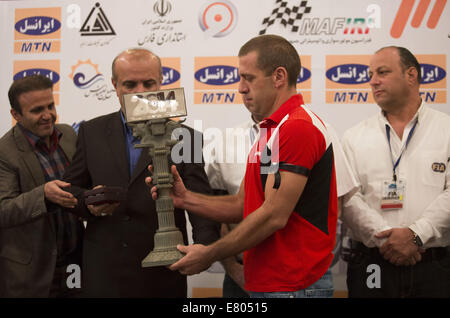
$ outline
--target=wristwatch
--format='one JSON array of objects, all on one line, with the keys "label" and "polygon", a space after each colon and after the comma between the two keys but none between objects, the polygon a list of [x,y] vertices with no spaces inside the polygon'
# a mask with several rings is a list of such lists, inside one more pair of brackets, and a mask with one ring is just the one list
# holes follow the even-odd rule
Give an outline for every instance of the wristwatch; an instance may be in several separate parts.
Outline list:
[{"label": "wristwatch", "polygon": [[413,239],[414,245],[415,243],[418,247],[422,247],[423,245],[423,243],[418,234],[411,230],[413,233]]}]

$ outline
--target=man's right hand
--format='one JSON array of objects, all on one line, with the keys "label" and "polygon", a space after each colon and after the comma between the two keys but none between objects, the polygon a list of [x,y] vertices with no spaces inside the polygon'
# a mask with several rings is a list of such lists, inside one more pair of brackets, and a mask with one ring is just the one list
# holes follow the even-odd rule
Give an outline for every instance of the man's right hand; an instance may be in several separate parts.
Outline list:
[{"label": "man's right hand", "polygon": [[44,195],[46,199],[54,203],[66,208],[74,208],[77,204],[77,199],[69,192],[62,190],[62,188],[69,187],[71,184],[60,180],[53,180],[48,182],[44,186]]},{"label": "man's right hand", "polygon": [[[187,191],[184,184],[182,179],[177,170],[175,165],[171,165],[171,172],[173,176],[173,186],[171,189],[170,194],[173,200],[173,203],[176,208],[184,209],[184,199],[186,195]],[[156,200],[158,196],[158,191],[157,186],[152,184],[152,177],[146,177],[145,180],[146,185],[150,188],[150,193],[152,196],[153,200]],[[153,174],[153,166],[149,164],[148,169]]]},{"label": "man's right hand", "polygon": [[387,238],[387,239],[379,249],[380,252],[387,261],[397,266],[411,266],[421,261],[421,254],[425,251],[413,243],[413,236],[412,231],[408,228],[391,228],[393,229],[386,230],[376,234],[376,237],[380,239]]}]

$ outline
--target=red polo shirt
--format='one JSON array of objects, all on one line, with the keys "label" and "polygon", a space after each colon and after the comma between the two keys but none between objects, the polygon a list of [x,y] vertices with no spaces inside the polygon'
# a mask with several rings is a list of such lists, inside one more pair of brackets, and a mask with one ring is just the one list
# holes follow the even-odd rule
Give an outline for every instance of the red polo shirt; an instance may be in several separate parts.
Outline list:
[{"label": "red polo shirt", "polygon": [[253,146],[248,156],[245,180],[244,218],[259,208],[265,199],[261,178],[261,155],[268,141],[278,126],[278,142],[274,142],[272,148],[272,162],[282,162],[299,167],[303,174],[308,176],[307,184],[298,202],[285,227],[277,231],[259,244],[244,253],[245,288],[250,291],[261,292],[294,291],[306,288],[318,280],[326,272],[333,258],[332,252],[335,242],[337,218],[337,196],[332,147],[324,125],[318,117],[303,106],[302,95],[294,95],[269,117],[260,123],[260,139]]}]

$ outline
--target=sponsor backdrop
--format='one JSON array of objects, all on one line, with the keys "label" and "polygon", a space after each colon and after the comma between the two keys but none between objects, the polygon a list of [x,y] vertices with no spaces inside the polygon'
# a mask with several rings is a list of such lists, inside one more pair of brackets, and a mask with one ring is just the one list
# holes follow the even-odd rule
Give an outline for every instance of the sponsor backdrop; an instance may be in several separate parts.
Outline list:
[{"label": "sponsor backdrop", "polygon": [[[406,46],[417,56],[422,66],[421,96],[425,101],[443,112],[450,113],[447,94],[448,81],[447,70],[450,41],[450,6],[446,0],[340,0],[289,1],[275,0],[189,0],[67,1],[1,1],[0,7],[2,51],[1,58],[0,98],[3,106],[0,110],[0,134],[4,134],[13,124],[9,111],[7,92],[12,80],[33,73],[44,74],[53,80],[59,121],[72,124],[117,110],[119,106],[111,81],[111,61],[121,51],[130,47],[146,47],[162,57],[165,88],[184,87],[188,110],[187,124],[194,126],[194,120],[202,120],[195,125],[197,129],[215,127],[222,129],[233,126],[247,119],[249,115],[237,90],[239,81],[237,53],[241,45],[258,34],[279,34],[290,40],[300,54],[303,68],[298,80],[298,90],[304,94],[306,103],[317,113],[334,126],[340,136],[348,128],[377,111],[369,87],[368,66],[370,55],[381,47],[389,45]],[[220,287],[221,275],[204,273],[190,278],[190,296],[194,287]],[[338,282],[338,289],[345,285]]]}]

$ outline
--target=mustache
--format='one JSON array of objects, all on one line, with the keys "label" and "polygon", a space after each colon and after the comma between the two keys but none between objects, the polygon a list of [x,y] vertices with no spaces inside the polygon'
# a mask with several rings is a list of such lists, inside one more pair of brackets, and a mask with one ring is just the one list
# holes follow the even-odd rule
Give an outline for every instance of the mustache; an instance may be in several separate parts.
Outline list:
[{"label": "mustache", "polygon": [[56,116],[52,114],[50,119],[48,120],[39,120],[38,124],[46,124],[50,122],[54,124],[56,121]]}]

